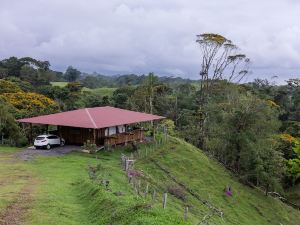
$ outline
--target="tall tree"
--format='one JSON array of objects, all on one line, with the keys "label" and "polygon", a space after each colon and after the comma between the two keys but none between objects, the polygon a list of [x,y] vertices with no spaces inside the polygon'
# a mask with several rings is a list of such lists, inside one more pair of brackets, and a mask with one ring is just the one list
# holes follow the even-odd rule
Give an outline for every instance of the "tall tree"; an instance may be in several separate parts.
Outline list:
[{"label": "tall tree", "polygon": [[284,169],[284,160],[280,151],[277,151],[274,139],[274,136],[278,131],[280,124],[278,117],[279,112],[278,106],[269,101],[262,100],[246,92],[238,86],[225,84],[219,83],[219,88],[214,90],[214,94],[209,103],[205,105],[205,109],[209,116],[205,124],[206,136],[204,140],[204,148],[211,154],[228,167],[232,169],[246,180],[258,185],[264,186],[267,191],[273,187],[280,186],[279,182],[283,172],[281,169]]},{"label": "tall tree", "polygon": [[80,77],[81,73],[80,71],[76,69],[71,66],[69,66],[66,71],[64,75],[65,79],[70,82],[74,82],[75,81]]},{"label": "tall tree", "polygon": [[207,117],[208,116],[203,107],[207,103],[211,90],[214,86],[215,81],[222,80],[226,80],[230,82],[240,82],[245,76],[248,72],[248,66],[250,61],[245,55],[238,52],[238,47],[229,40],[221,35],[212,33],[204,33],[197,36],[197,40],[195,41],[199,44],[201,52],[201,66],[200,75],[201,83],[200,81],[199,104],[199,109],[198,113],[199,119],[198,126],[199,124],[199,143],[202,147],[204,136],[204,124]]}]

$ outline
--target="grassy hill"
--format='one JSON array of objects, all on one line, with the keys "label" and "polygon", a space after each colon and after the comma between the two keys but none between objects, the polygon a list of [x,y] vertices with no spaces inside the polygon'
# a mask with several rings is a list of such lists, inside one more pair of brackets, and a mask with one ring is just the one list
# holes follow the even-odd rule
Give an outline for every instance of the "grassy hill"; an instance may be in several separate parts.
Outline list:
[{"label": "grassy hill", "polygon": [[50,82],[52,86],[65,87],[68,83],[69,82]]},{"label": "grassy hill", "polygon": [[116,88],[106,87],[104,87],[92,89],[84,87],[83,90],[84,91],[91,91],[89,92],[100,94],[102,96],[112,96],[114,91],[116,90]]},{"label": "grassy hill", "polygon": [[[85,87],[81,90],[84,91],[90,91],[90,92],[99,94],[103,96],[112,96],[114,91],[118,88],[106,87],[104,87],[92,89],[90,88]],[[68,83],[69,82],[50,82],[52,86],[65,87]]]},{"label": "grassy hill", "polygon": [[[271,197],[267,197],[261,192],[241,184],[222,167],[216,162],[210,159],[198,149],[180,139],[170,138],[168,143],[154,148],[145,146],[141,147],[135,166],[136,170],[143,170],[144,177],[140,178],[140,195],[136,194],[134,187],[129,183],[125,173],[121,168],[120,157],[122,153],[130,155],[130,148],[121,147],[111,152],[102,152],[92,155],[81,153],[74,153],[59,157],[39,157],[27,162],[22,161],[14,157],[20,149],[6,148],[0,147],[0,182],[2,182],[0,186],[0,219],[13,204],[24,205],[27,210],[23,219],[25,224],[29,225],[50,224],[94,224],[133,225],[138,224],[151,225],[197,224],[204,220],[209,224],[240,224],[244,225],[285,224],[299,224],[300,212]],[[227,184],[233,188],[233,197],[225,197],[223,189]],[[169,191],[166,209],[162,209],[162,193]],[[188,221],[183,221],[184,208],[189,205]],[[109,180],[108,190],[101,184],[100,180]],[[32,201],[22,202],[25,194],[31,196]],[[157,198],[152,202],[152,194],[155,189]],[[145,196],[146,185],[150,194]],[[92,170],[96,170],[95,174],[91,176]],[[222,218],[218,212],[223,212]],[[211,210],[212,207],[218,211]],[[27,192],[23,190],[32,190]]]}]

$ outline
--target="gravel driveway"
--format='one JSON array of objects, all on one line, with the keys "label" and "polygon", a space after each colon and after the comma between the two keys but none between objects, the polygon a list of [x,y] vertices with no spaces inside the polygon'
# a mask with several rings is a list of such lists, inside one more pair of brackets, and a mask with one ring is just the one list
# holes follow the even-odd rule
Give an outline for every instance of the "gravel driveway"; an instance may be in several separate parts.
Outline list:
[{"label": "gravel driveway", "polygon": [[26,160],[31,160],[36,156],[61,156],[69,153],[73,151],[80,151],[81,149],[81,147],[80,146],[70,145],[64,145],[66,146],[58,147],[53,147],[52,149],[48,150],[41,149],[37,150],[32,147],[27,148],[25,149],[21,152],[17,154],[17,157],[23,160],[28,161]]}]

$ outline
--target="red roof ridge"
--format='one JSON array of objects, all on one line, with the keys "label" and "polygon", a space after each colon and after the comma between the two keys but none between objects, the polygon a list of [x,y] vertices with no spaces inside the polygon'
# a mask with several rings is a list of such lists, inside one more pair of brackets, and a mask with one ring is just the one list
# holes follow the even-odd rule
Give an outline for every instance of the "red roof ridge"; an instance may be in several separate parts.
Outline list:
[{"label": "red roof ridge", "polygon": [[85,110],[94,127],[95,128],[97,128],[97,126],[94,120],[90,114],[89,112],[89,108],[85,108]]}]

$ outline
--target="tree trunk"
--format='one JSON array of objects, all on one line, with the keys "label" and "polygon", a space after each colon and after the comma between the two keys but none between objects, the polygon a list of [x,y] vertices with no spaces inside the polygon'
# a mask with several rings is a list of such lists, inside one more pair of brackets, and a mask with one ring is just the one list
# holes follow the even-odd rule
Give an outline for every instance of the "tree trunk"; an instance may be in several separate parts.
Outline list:
[{"label": "tree trunk", "polygon": [[269,184],[266,185],[265,195],[268,196],[269,188]]}]

